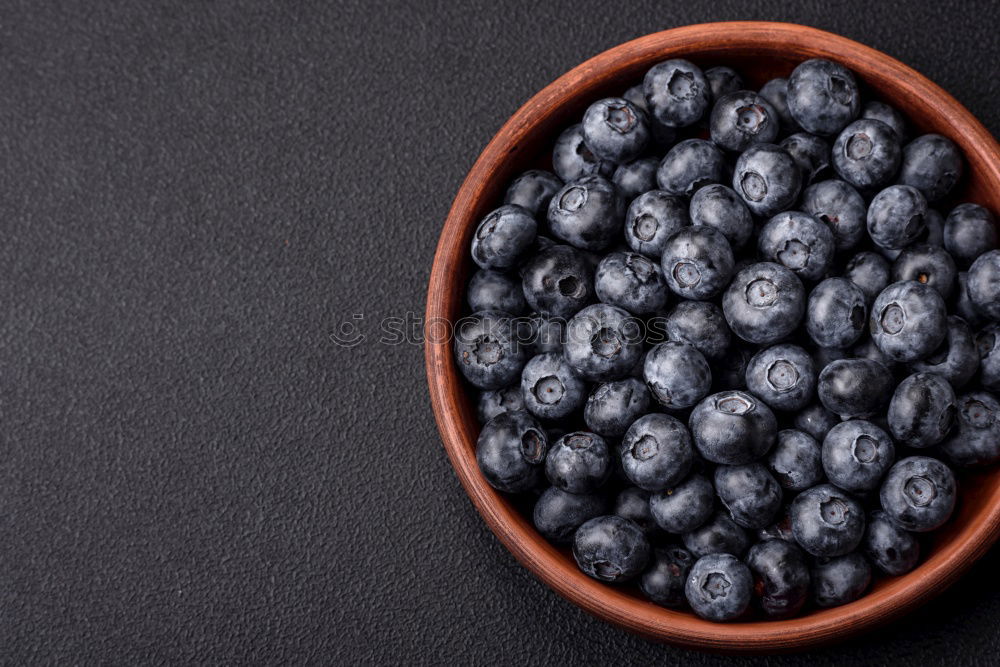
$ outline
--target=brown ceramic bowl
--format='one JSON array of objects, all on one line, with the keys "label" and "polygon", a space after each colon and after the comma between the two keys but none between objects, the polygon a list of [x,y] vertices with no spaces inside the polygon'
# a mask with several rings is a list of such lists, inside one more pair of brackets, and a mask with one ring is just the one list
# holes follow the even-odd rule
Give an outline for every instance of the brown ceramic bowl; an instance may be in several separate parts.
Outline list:
[{"label": "brown ceramic bowl", "polygon": [[614,587],[589,578],[579,571],[568,551],[550,545],[504,495],[490,488],[476,466],[475,445],[479,430],[470,391],[461,382],[442,323],[459,317],[471,263],[468,248],[476,223],[500,202],[510,179],[528,167],[546,165],[557,132],[578,119],[591,101],[621,92],[640,81],[647,68],[667,58],[684,57],[704,67],[722,63],[735,67],[755,89],[774,76],[787,76],[800,61],[817,56],[838,61],[854,71],[876,96],[900,109],[921,132],[936,132],[950,137],[963,151],[969,165],[957,199],[976,202],[1000,213],[1000,148],[987,130],[954,98],[917,72],[885,54],[845,38],[804,26],[759,22],[698,24],[657,33],[615,47],[576,67],[534,96],[502,127],[477,160],[458,192],[441,234],[427,292],[426,363],[433,408],[446,450],[462,484],[491,529],[523,565],[565,598],[609,622],[651,638],[682,645],[731,652],[773,652],[833,642],[898,617],[945,589],[994,543],[1000,530],[1000,468],[962,476],[958,511],[946,527],[934,533],[921,566],[903,577],[881,578],[864,598],[842,607],[816,611],[788,620],[719,624],[702,620],[690,613],[670,610],[648,603],[634,587]]}]

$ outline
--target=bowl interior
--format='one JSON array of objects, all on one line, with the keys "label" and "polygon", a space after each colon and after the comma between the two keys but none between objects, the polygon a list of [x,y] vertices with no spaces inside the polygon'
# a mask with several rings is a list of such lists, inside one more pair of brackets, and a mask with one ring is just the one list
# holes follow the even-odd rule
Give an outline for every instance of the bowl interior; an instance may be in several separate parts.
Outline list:
[{"label": "bowl interior", "polygon": [[474,166],[454,203],[438,249],[428,297],[427,361],[432,398],[445,445],[462,482],[490,526],[521,562],[564,596],[603,618],[645,635],[677,643],[728,651],[779,650],[821,643],[882,623],[943,589],[992,544],[1000,529],[1000,470],[962,474],[959,507],[947,526],[922,540],[926,555],[918,569],[902,577],[878,579],[869,595],[844,607],[814,611],[791,620],[717,624],[649,603],[634,586],[614,587],[591,580],[577,569],[569,551],[552,546],[537,534],[523,509],[485,484],[476,467],[474,451],[478,429],[471,392],[464,387],[452,362],[448,343],[431,334],[434,317],[453,321],[460,316],[465,280],[473,266],[466,249],[477,221],[500,203],[506,186],[519,172],[532,167],[551,168],[550,153],[557,133],[580,118],[587,105],[603,96],[617,95],[638,82],[650,66],[669,57],[684,57],[705,68],[720,64],[734,67],[754,90],[773,77],[787,77],[796,64],[810,57],[828,57],[852,69],[866,88],[866,99],[880,99],[903,111],[916,133],[935,132],[949,137],[963,149],[969,167],[952,200],[939,206],[944,213],[957,201],[973,201],[1000,213],[1000,155],[995,140],[958,102],[917,73],[885,55],[851,41],[813,29],[784,24],[742,23],[695,26],[659,33],[619,46],[576,68],[536,95],[503,127]]}]

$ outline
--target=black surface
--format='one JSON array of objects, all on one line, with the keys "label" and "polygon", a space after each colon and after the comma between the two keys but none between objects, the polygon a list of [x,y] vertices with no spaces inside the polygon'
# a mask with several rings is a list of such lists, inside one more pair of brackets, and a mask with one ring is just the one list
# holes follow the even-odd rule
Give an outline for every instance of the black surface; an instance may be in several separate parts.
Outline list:
[{"label": "black surface", "polygon": [[[422,312],[430,261],[442,220],[466,170],[501,123],[535,91],[590,55],[647,32],[693,22],[745,18],[785,19],[839,32],[897,56],[949,89],[996,134],[1000,129],[997,10],[991,3],[857,4],[811,1],[781,12],[785,2],[497,3],[478,0],[465,3],[171,3],[4,3],[0,10],[0,484],[0,647],[5,662],[363,662],[564,664],[676,662],[708,666],[724,659],[647,643],[585,615],[537,582],[500,546],[467,500],[444,456],[429,408],[420,347],[377,343],[379,319]],[[1000,554],[996,551],[941,600],[868,639],[772,663],[834,664],[846,658],[890,664],[991,661],[1000,649]],[[336,347],[329,335],[358,312],[368,341],[352,350]]]}]

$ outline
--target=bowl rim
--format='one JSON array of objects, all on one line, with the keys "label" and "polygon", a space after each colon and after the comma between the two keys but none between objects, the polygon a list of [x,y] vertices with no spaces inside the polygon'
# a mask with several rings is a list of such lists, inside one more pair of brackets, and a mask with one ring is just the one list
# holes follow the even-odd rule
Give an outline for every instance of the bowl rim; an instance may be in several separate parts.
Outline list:
[{"label": "bowl rim", "polygon": [[1000,147],[986,128],[952,96],[918,72],[882,52],[836,34],[797,24],[754,21],[702,23],[658,32],[618,45],[580,64],[535,94],[505,123],[481,153],[459,189],[442,230],[433,262],[428,288],[425,328],[425,361],[433,412],[447,453],[460,482],[491,530],[522,565],[563,597],[592,614],[644,637],[684,646],[723,652],[770,652],[800,649],[829,643],[879,626],[909,611],[943,591],[987,551],[1000,535],[1000,483],[989,492],[987,508],[949,542],[940,546],[915,571],[897,578],[853,603],[786,620],[718,624],[653,605],[586,576],[538,534],[527,519],[485,481],[478,468],[474,449],[478,429],[453,360],[449,341],[435,335],[435,325],[456,316],[462,299],[453,277],[461,275],[465,254],[463,230],[474,222],[472,215],[485,195],[487,184],[507,156],[517,150],[530,129],[554,114],[553,107],[587,94],[597,72],[629,68],[641,71],[657,61],[673,57],[701,57],[752,52],[771,53],[777,44],[802,56],[835,59],[870,80],[902,88],[914,98],[928,102],[963,136],[962,150],[985,165],[984,181],[1000,184]]}]

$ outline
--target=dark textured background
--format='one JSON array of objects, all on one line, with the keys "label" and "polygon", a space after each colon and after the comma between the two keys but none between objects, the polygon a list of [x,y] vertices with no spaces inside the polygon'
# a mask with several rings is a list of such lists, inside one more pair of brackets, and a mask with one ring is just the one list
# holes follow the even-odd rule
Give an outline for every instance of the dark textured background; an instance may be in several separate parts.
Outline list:
[{"label": "dark textured background", "polygon": [[[714,19],[779,18],[833,30],[888,52],[930,76],[963,101],[995,133],[1000,133],[998,15],[991,3],[912,2],[903,7],[810,1],[784,12],[785,2],[499,3],[491,1],[418,3],[424,8],[363,3],[73,3],[46,5],[28,0],[0,5],[0,649],[5,662],[267,661],[561,664],[676,662],[708,666],[724,659],[647,643],[599,622],[558,598],[521,568],[486,529],[448,466],[430,413],[420,347],[376,344],[378,319],[421,310],[438,229],[464,174],[501,123],[534,92],[580,61],[625,40],[659,29]],[[1000,553],[995,551],[944,598],[873,637],[811,655],[771,661],[832,664],[844,658],[889,663],[991,660],[1000,650]],[[329,335],[358,312],[367,342],[349,351],[333,345]]]}]

